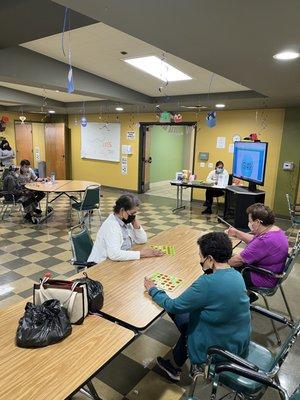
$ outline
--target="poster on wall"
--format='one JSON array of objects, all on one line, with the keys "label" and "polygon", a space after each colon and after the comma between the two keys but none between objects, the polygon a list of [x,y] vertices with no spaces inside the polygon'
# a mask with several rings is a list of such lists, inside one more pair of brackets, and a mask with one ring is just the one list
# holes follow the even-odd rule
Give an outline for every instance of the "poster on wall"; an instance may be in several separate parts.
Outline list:
[{"label": "poster on wall", "polygon": [[102,160],[106,161],[119,162],[120,160],[120,143],[121,127],[120,123],[94,123],[90,122],[85,127],[81,126],[81,158],[88,159]]},{"label": "poster on wall", "polygon": [[128,171],[128,161],[127,156],[122,156],[121,161],[121,174],[123,175],[127,175]]}]

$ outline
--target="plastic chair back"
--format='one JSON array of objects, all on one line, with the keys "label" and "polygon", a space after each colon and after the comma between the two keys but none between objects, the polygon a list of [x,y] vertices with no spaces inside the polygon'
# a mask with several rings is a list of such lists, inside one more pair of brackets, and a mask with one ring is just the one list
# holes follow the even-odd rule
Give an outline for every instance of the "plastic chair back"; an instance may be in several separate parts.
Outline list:
[{"label": "plastic chair back", "polygon": [[81,263],[87,262],[89,256],[92,250],[93,245],[93,241],[87,229],[84,224],[73,227],[70,231],[69,234],[74,261]]},{"label": "plastic chair back", "polygon": [[100,186],[98,185],[91,185],[86,188],[84,196],[81,207],[82,210],[89,209],[94,207],[95,209],[100,203]]}]

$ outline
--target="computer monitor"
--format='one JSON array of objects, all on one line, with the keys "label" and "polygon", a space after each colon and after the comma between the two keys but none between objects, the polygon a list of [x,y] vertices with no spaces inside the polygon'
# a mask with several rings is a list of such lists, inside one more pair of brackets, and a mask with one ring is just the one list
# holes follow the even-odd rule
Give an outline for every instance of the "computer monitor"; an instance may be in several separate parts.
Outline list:
[{"label": "computer monitor", "polygon": [[264,142],[252,142],[236,141],[234,144],[233,167],[233,176],[235,177],[249,182],[249,190],[256,190],[256,184],[260,185],[264,185],[265,169],[267,154],[268,143]]}]

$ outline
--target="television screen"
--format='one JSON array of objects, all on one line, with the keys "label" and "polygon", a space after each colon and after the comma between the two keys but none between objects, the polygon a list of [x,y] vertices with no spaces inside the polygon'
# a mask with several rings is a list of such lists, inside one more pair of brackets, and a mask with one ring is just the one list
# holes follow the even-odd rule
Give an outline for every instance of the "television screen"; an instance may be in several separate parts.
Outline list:
[{"label": "television screen", "polygon": [[233,168],[233,176],[241,179],[261,185],[265,184],[264,183],[265,168],[267,152],[268,143],[264,142],[235,142],[234,145]]}]

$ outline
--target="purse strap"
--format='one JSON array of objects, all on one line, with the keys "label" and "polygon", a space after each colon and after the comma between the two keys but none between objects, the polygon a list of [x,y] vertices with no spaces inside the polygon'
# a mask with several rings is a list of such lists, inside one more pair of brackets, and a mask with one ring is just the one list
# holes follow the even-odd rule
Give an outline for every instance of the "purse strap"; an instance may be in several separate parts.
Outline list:
[{"label": "purse strap", "polygon": [[[70,302],[71,304],[71,310],[72,310],[74,305],[76,294],[77,293],[74,293],[75,288],[79,285],[79,282],[77,281],[78,282],[74,281],[70,289],[70,294],[67,298],[62,304],[62,306],[63,306],[69,310],[70,306]],[[40,284],[40,290],[43,296],[48,300],[52,300],[52,298],[47,296],[47,292],[44,287],[44,283],[49,279],[48,277],[44,277]],[[67,303],[67,308],[66,306]]]}]

